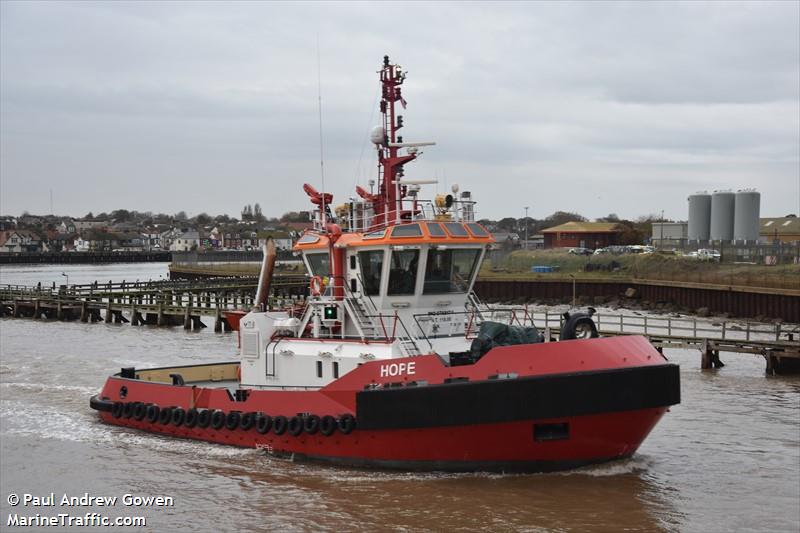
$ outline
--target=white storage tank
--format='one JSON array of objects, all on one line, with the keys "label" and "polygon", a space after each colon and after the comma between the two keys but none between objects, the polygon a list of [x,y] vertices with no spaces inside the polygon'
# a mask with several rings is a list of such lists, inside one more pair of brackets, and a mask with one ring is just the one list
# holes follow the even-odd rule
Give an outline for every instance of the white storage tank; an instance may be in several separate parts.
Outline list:
[{"label": "white storage tank", "polygon": [[735,196],[734,237],[734,241],[754,242],[758,241],[759,237],[760,205],[760,193],[753,189],[738,190]]},{"label": "white storage tank", "polygon": [[734,225],[735,195],[732,191],[716,191],[712,194],[711,205],[710,239],[713,241],[733,241]]},{"label": "white storage tank", "polygon": [[706,192],[699,192],[688,197],[689,210],[688,219],[688,229],[687,236],[689,241],[708,241],[710,236],[711,210],[711,196]]}]

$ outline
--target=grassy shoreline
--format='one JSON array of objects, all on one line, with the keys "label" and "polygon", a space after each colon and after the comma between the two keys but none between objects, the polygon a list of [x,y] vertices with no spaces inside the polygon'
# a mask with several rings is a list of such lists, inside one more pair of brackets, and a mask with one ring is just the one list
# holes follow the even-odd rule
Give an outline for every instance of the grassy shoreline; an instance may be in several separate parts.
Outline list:
[{"label": "grassy shoreline", "polygon": [[[588,256],[579,256],[559,250],[545,250],[525,251],[519,250],[511,253],[499,263],[498,268],[493,268],[489,260],[483,263],[478,279],[488,280],[573,280],[571,278],[593,280],[626,280],[634,279],[758,288],[800,290],[800,264],[777,265],[773,266],[731,263],[714,263],[685,257],[654,254],[639,254]],[[550,273],[531,273],[532,266],[553,266],[557,271]]]},{"label": "grassy shoreline", "polygon": [[[579,280],[643,280],[732,286],[737,287],[800,290],[800,264],[777,265],[773,266],[730,263],[714,263],[678,256],[668,256],[657,254],[640,254],[589,256],[574,255],[561,250],[545,250],[525,251],[519,250],[511,253],[502,260],[497,268],[493,268],[491,258],[483,262],[478,279],[483,280],[571,280],[575,278]],[[229,276],[258,276],[260,263],[235,264],[205,265],[198,267],[171,264],[170,270],[190,274]],[[301,275],[306,272],[301,265],[278,266],[277,275]],[[556,267],[556,271],[549,273],[532,273],[530,267],[539,265]]]}]

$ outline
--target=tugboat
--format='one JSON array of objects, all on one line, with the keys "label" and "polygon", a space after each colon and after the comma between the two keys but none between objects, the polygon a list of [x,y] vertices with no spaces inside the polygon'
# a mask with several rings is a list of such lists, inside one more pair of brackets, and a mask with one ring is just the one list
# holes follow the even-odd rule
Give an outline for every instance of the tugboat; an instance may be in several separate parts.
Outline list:
[{"label": "tugboat", "polygon": [[303,185],[313,205],[314,229],[304,233],[295,246],[310,275],[309,296],[303,309],[272,310],[265,308],[274,253],[266,250],[255,308],[240,319],[240,361],[149,369],[127,368],[108,378],[101,392],[89,401],[103,422],[165,435],[261,449],[278,456],[359,467],[424,471],[549,471],[572,468],[631,456],[671,405],[680,403],[679,368],[669,362],[641,335],[599,338],[590,312],[566,315],[558,341],[542,334],[531,323],[513,324],[495,321],[471,290],[479,267],[494,238],[474,217],[474,202],[468,190],[424,200],[418,192],[431,181],[405,179],[404,166],[418,158],[430,142],[405,142],[397,132],[405,125],[397,105],[407,106],[401,91],[407,73],[385,56],[380,71],[382,124],[370,134],[378,155],[378,175],[371,191],[356,187],[357,195],[332,210],[332,194]]}]

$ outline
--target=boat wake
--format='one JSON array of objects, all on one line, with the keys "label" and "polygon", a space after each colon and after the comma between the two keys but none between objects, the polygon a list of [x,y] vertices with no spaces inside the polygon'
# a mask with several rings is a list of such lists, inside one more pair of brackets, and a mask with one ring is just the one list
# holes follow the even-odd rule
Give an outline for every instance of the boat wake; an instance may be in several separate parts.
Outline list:
[{"label": "boat wake", "polygon": [[[149,451],[183,454],[194,457],[219,458],[241,457],[256,454],[257,450],[239,448],[199,441],[173,439],[154,434],[140,432],[122,427],[106,425],[99,421],[87,407],[86,412],[66,412],[50,407],[26,403],[19,401],[3,401],[0,407],[0,421],[5,435],[11,435],[69,442],[104,444],[142,449]],[[84,388],[63,386],[66,389],[80,390]]]},{"label": "boat wake", "polygon": [[596,465],[589,466],[568,471],[558,472],[557,475],[564,476],[610,477],[637,473],[651,469],[656,461],[653,458],[645,455],[637,455],[633,457]]}]

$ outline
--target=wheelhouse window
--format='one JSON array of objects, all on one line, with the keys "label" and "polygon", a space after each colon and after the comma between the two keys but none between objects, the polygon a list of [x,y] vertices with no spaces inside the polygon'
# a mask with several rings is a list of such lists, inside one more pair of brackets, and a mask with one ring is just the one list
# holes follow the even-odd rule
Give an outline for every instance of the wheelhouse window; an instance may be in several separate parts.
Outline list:
[{"label": "wheelhouse window", "polygon": [[466,230],[463,224],[454,222],[446,222],[444,224],[448,233],[454,237],[467,237],[468,235]]},{"label": "wheelhouse window", "polygon": [[478,237],[485,237],[489,236],[488,232],[480,225],[476,223],[468,223],[467,226],[472,234]]},{"label": "wheelhouse window", "polygon": [[426,223],[428,231],[432,237],[445,237],[446,235],[440,223]]},{"label": "wheelhouse window", "polygon": [[305,255],[309,265],[311,275],[313,276],[330,277],[330,262],[328,253],[309,253]]},{"label": "wheelhouse window", "polygon": [[420,250],[415,249],[413,250],[393,250],[391,258],[388,291],[388,295],[410,295],[414,294],[416,282],[417,270]]},{"label": "wheelhouse window", "polygon": [[422,235],[421,230],[419,224],[407,224],[395,226],[392,232],[392,238],[413,237],[418,237]]},{"label": "wheelhouse window", "polygon": [[431,249],[428,252],[423,294],[463,293],[467,291],[476,267],[480,253],[480,249],[453,249],[449,250]]},{"label": "wheelhouse window", "polygon": [[384,254],[384,250],[372,250],[370,251],[363,251],[358,253],[364,294],[372,296],[379,294],[380,290]]}]

